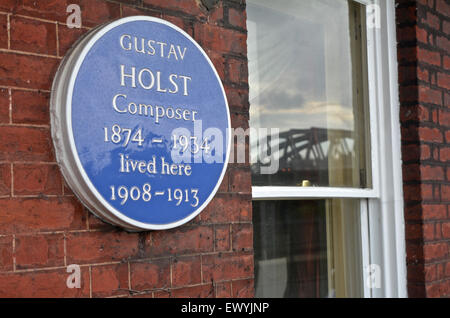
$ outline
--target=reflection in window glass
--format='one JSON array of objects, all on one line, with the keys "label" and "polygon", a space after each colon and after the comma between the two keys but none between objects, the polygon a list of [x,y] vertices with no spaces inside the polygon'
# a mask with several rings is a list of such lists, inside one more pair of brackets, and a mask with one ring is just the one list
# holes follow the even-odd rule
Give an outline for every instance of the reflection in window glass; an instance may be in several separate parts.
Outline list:
[{"label": "reflection in window glass", "polygon": [[363,280],[359,223],[359,200],[345,199],[329,199],[331,200],[279,201],[253,201],[253,210],[255,269],[255,297],[271,297],[275,298],[286,297],[292,298],[301,297],[313,298],[318,297],[363,297],[362,286]]},{"label": "reflection in window glass", "polygon": [[[254,186],[295,186],[305,184],[321,186],[355,187],[360,188],[371,187],[368,159],[370,152],[367,87],[365,23],[365,8],[354,1],[340,0],[249,0],[247,4],[248,24],[248,47],[250,94],[250,128],[280,128],[280,134],[265,141],[260,136],[251,135],[252,176]],[[275,174],[261,174],[261,167],[268,163],[258,155],[258,147],[267,147],[267,143],[279,167]]]}]

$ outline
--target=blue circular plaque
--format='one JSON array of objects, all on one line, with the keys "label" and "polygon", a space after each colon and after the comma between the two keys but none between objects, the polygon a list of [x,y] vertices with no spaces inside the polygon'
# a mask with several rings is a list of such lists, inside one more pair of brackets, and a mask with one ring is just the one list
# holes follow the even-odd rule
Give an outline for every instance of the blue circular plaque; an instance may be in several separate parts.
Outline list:
[{"label": "blue circular plaque", "polygon": [[67,182],[79,199],[95,214],[108,222],[131,230],[168,229],[184,224],[200,213],[212,199],[224,176],[229,156],[231,139],[229,110],[221,80],[206,53],[189,35],[175,25],[160,19],[142,16],[135,16],[121,19],[92,30],[76,44],[62,62],[53,83],[51,102],[51,116],[52,134],[58,163]]}]

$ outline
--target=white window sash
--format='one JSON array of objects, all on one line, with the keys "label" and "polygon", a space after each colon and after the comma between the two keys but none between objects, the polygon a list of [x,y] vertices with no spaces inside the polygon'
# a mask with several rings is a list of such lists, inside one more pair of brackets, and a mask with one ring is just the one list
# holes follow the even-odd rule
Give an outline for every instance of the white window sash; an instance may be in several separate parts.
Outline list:
[{"label": "white window sash", "polygon": [[368,278],[364,270],[364,297],[407,297],[406,278],[406,255],[403,204],[403,193],[399,109],[396,34],[395,11],[395,0],[354,0],[360,3],[367,5],[371,4],[379,7],[381,19],[379,28],[367,28],[367,48],[369,91],[369,105],[372,171],[372,189],[324,187],[291,187],[257,186],[252,187],[253,200],[313,199],[342,198],[361,198],[361,238],[363,267],[373,264],[381,266],[382,283],[381,288],[369,289],[366,284]]}]

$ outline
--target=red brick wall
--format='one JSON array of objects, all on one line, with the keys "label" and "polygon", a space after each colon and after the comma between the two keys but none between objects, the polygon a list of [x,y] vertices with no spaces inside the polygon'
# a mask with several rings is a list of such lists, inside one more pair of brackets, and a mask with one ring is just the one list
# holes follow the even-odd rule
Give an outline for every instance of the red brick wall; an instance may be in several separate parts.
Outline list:
[{"label": "red brick wall", "polygon": [[[200,4],[200,0],[130,0],[116,1],[94,0],[0,0],[0,297],[57,297],[61,296],[92,297],[118,296],[175,297],[189,296],[200,297],[253,297],[253,251],[251,213],[251,184],[248,164],[230,164],[219,192],[207,208],[194,220],[176,229],[131,234],[104,223],[88,212],[66,186],[55,160],[49,125],[49,99],[52,80],[61,59],[78,37],[100,23],[131,15],[151,15],[171,21],[192,35],[206,51],[215,65],[226,89],[230,107],[233,127],[248,127],[248,99],[245,2],[238,0],[219,1],[219,5],[209,11]],[[69,29],[66,24],[66,6],[72,3],[80,4],[82,12],[82,29]],[[80,290],[66,288],[66,267],[71,264],[80,264],[82,277]]]},{"label": "red brick wall", "polygon": [[448,165],[450,158],[450,27],[450,0],[397,0],[397,27],[401,114],[403,170],[404,182],[408,282],[408,292],[410,297],[450,297],[450,169]]}]

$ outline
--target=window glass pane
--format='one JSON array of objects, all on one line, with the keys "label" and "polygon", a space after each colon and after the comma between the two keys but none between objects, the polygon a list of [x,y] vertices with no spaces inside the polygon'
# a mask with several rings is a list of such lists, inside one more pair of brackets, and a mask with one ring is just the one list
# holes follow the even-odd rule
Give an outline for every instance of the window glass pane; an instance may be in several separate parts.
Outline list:
[{"label": "window glass pane", "polygon": [[361,255],[359,209],[360,201],[351,199],[330,199],[328,200],[277,201],[253,201],[253,208],[255,271],[255,297],[363,297],[362,285],[363,279]]},{"label": "window glass pane", "polygon": [[[353,1],[341,0],[251,0],[247,2],[248,25],[248,45],[250,100],[250,127],[255,128],[250,134],[253,186],[296,186],[302,185],[364,188],[371,187],[370,164],[370,149],[367,86],[365,22],[365,7]],[[276,168],[269,174],[262,171],[265,166],[272,165],[277,161]],[[278,135],[271,130],[267,133],[257,128],[279,128]],[[274,155],[271,159],[267,158],[266,153]]]}]

